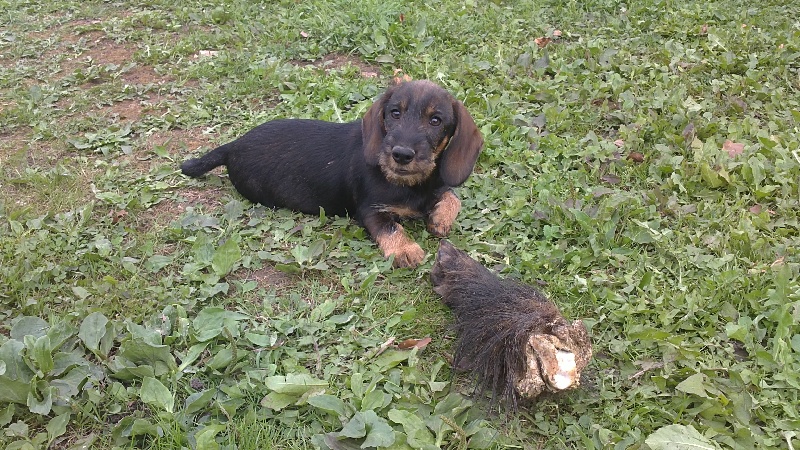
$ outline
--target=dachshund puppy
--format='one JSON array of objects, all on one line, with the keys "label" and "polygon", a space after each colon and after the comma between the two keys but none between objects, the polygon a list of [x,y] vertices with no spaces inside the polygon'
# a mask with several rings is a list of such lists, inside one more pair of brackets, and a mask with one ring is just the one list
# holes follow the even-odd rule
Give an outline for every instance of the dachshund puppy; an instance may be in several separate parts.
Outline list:
[{"label": "dachshund puppy", "polygon": [[516,407],[518,398],[531,401],[544,391],[557,392],[578,386],[581,372],[588,364],[592,355],[592,345],[585,326],[581,320],[569,322],[562,316],[556,305],[533,287],[501,279],[444,239],[440,244],[431,275],[434,291],[441,295],[445,304],[454,312],[457,338],[454,363],[454,368],[471,371],[481,391],[490,391],[493,401],[500,395]]},{"label": "dachshund puppy", "polygon": [[451,188],[462,184],[472,171],[483,145],[482,136],[464,105],[439,86],[429,81],[420,80],[407,82],[390,87],[367,111],[363,119],[347,123],[334,123],[314,120],[288,119],[269,121],[255,128],[233,142],[223,145],[198,158],[188,160],[181,165],[182,173],[197,178],[217,166],[225,165],[234,187],[248,200],[270,207],[282,207],[310,214],[318,214],[321,207],[328,215],[351,216],[364,226],[387,258],[394,254],[394,266],[415,267],[425,258],[423,249],[407,235],[399,222],[405,219],[425,218],[430,233],[441,238],[447,235],[460,209],[460,201]]}]

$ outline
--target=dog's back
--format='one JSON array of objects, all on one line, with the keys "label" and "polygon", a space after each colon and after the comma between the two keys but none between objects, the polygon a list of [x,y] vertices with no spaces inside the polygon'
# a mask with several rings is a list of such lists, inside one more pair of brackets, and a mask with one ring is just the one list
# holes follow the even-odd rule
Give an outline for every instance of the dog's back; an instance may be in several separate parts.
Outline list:
[{"label": "dog's back", "polygon": [[353,157],[362,159],[360,122],[338,123],[301,119],[281,119],[262,124],[234,141],[214,149],[202,157],[188,160],[181,165],[182,172],[187,176],[198,177],[218,166],[226,165],[230,179],[235,188],[248,200],[271,207],[284,207],[310,214],[318,214],[320,206],[330,215],[345,215],[353,209],[352,184],[361,174],[353,174],[351,168],[365,167],[363,163],[354,162]]}]

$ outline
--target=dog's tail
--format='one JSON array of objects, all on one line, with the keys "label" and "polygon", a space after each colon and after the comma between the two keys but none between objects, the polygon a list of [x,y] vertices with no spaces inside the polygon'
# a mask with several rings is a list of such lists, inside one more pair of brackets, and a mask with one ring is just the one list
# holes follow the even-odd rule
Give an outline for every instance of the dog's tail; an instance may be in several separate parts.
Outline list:
[{"label": "dog's tail", "polygon": [[230,149],[230,144],[225,144],[211,151],[199,158],[189,159],[181,164],[181,170],[184,175],[195,178],[199,177],[209,171],[219,166],[227,164],[227,159]]}]

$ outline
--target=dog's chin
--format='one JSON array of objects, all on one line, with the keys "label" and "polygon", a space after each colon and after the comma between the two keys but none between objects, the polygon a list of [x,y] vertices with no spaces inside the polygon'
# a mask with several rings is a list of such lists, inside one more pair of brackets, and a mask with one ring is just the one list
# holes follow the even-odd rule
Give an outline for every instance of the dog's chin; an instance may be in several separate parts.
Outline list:
[{"label": "dog's chin", "polygon": [[387,181],[398,186],[414,186],[424,183],[431,175],[435,167],[425,168],[420,168],[418,167],[412,168],[404,166],[390,165],[382,165],[381,168],[383,174]]}]

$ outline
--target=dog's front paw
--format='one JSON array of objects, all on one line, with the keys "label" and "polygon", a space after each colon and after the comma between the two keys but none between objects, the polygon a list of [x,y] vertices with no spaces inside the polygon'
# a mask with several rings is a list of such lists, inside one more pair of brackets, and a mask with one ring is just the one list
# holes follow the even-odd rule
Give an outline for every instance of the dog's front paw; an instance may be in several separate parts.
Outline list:
[{"label": "dog's front paw", "polygon": [[428,232],[434,236],[438,237],[443,238],[448,236],[452,226],[452,223],[437,222],[429,221],[427,224],[427,228]]},{"label": "dog's front paw", "polygon": [[419,265],[424,258],[425,254],[424,250],[415,242],[408,237],[400,224],[394,224],[393,229],[388,232],[376,235],[375,239],[379,246],[385,258],[388,258],[394,254],[394,261],[393,263],[395,267],[415,267]]},{"label": "dog's front paw", "polygon": [[[411,243],[393,253],[394,255],[394,260],[393,265],[396,267],[407,267],[412,268],[418,266],[424,258],[425,254],[424,250],[415,242],[411,242]],[[392,254],[387,254],[387,258]]]},{"label": "dog's front paw", "polygon": [[457,215],[460,211],[461,203],[456,195],[452,191],[447,190],[436,204],[428,217],[427,224],[428,231],[435,236],[440,237],[446,237],[449,233]]}]

